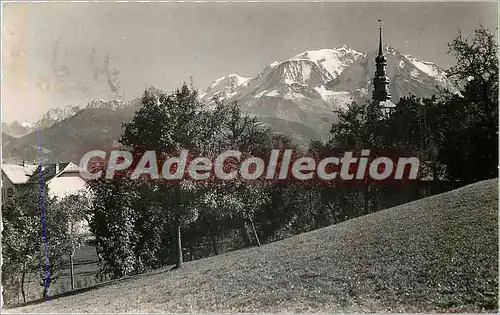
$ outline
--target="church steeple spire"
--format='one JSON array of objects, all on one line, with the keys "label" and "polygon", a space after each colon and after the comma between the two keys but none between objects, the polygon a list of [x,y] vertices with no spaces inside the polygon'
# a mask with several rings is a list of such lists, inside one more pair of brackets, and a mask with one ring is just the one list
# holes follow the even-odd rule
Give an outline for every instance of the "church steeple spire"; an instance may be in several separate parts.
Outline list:
[{"label": "church steeple spire", "polygon": [[375,59],[376,63],[376,68],[374,80],[374,90],[373,99],[378,102],[382,102],[392,99],[389,90],[389,84],[390,82],[386,72],[387,60],[383,53],[382,30],[382,21],[378,20],[380,24],[379,29],[379,44],[378,55]]},{"label": "church steeple spire", "polygon": [[383,55],[382,40],[382,27],[381,20],[377,20],[380,22],[379,31],[379,47],[378,56],[379,56]]}]

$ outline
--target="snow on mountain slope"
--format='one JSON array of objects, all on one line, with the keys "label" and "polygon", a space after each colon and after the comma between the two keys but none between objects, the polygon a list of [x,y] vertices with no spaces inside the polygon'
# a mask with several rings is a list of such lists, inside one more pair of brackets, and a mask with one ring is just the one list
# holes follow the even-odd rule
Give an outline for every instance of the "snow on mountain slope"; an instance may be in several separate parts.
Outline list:
[{"label": "snow on mountain slope", "polygon": [[335,49],[323,49],[312,51],[307,51],[296,56],[291,59],[308,59],[313,61],[330,73],[332,78],[336,78],[343,70],[352,64],[358,59],[364,57],[364,54],[363,54],[345,46]]},{"label": "snow on mountain slope", "polygon": [[248,83],[248,81],[251,79],[242,77],[236,74],[232,74],[215,80],[207,90],[207,91],[200,96],[200,98],[204,98],[211,99],[214,97],[218,97],[224,99],[232,97],[237,90],[241,87]]},{"label": "snow on mountain slope", "polygon": [[32,126],[32,124],[26,121],[22,122],[21,121],[21,126],[24,128],[31,128]]},{"label": "snow on mountain slope", "polygon": [[94,100],[93,100],[89,103],[88,104],[86,108],[97,108],[108,109],[114,111],[125,107],[129,104],[127,102],[120,100],[110,100],[96,99]]},{"label": "snow on mountain slope", "polygon": [[283,85],[291,85],[296,84],[317,86],[325,83],[332,79],[332,77],[330,73],[321,67],[314,61],[307,59],[291,59],[281,63],[275,67],[272,72],[269,73],[266,80],[269,85],[273,85],[278,84]]},{"label": "snow on mountain slope", "polygon": [[363,54],[344,46],[337,49],[323,49],[315,51],[307,51],[282,62],[275,61],[269,65],[255,77],[251,78],[246,78],[233,74],[215,80],[207,90],[200,97],[206,101],[210,102],[215,95],[222,99],[226,100],[236,98],[247,97],[251,95],[260,97],[272,91],[276,95],[267,95],[270,96],[277,96],[287,92],[282,90],[283,86],[292,87],[299,85],[306,85],[312,87],[324,85],[338,76],[344,69],[352,64],[358,59],[364,56]]},{"label": "snow on mountain slope", "polygon": [[326,84],[336,78],[342,71],[364,55],[346,47],[335,49],[326,49],[304,52],[284,61],[271,63],[256,76],[252,78],[243,78],[236,75],[232,75],[218,79],[200,97],[210,105],[215,95],[225,102],[237,101],[243,112],[259,117],[263,120],[268,117],[299,123],[308,126],[314,126],[322,138],[326,138],[331,124],[336,118],[335,110],[345,108],[352,100],[349,94],[344,92],[335,92],[327,88]]},{"label": "snow on mountain slope", "polygon": [[[408,60],[420,70],[429,76],[435,78],[442,86],[447,88],[453,92],[457,92],[456,88],[447,77],[446,71],[445,70],[430,62],[420,60],[414,57],[408,55],[404,55]],[[418,73],[414,73],[414,75],[418,76]]]},{"label": "snow on mountain slope", "polygon": [[[331,124],[337,120],[335,111],[345,109],[351,101],[363,102],[371,97],[373,89],[372,81],[375,71],[375,58],[378,52],[374,51],[364,54],[344,46],[339,48],[307,51],[281,62],[273,62],[253,78],[243,78],[234,74],[216,80],[200,98],[210,104],[214,96],[226,102],[237,101],[243,112],[259,117],[262,121],[266,117],[298,123],[315,129],[323,139],[327,139]],[[384,48],[388,60],[387,71],[391,81],[390,88],[394,103],[402,97],[411,94],[420,97],[426,97],[435,94],[441,87],[457,93],[454,83],[447,79],[445,71],[432,63],[402,54],[389,45]]]},{"label": "snow on mountain slope", "polygon": [[[39,134],[32,132],[19,138],[15,138],[10,141],[2,143],[4,161],[19,163],[22,159],[29,160],[40,160],[44,162],[67,161],[78,163],[84,153],[91,149],[98,149],[107,150],[112,148],[115,140],[120,139],[123,123],[131,121],[135,113],[141,106],[141,96],[128,102],[109,100],[95,100],[76,114],[43,129]],[[40,148],[37,143],[41,144]]]},{"label": "snow on mountain slope", "polygon": [[34,123],[24,122],[19,123],[17,120],[11,123],[2,123],[2,129],[5,133],[10,135],[14,137],[21,137],[25,135],[35,131],[39,128],[47,128],[51,126],[68,118],[73,116],[82,109],[78,106],[74,105],[70,105],[62,108],[51,108],[36,121]]},{"label": "snow on mountain slope", "polygon": [[68,118],[73,116],[82,109],[78,106],[74,105],[70,105],[62,108],[54,108],[50,109],[38,120],[31,127],[35,129],[42,128],[46,128],[51,126],[56,123],[64,120]]},{"label": "snow on mountain slope", "polygon": [[[407,95],[412,94],[419,97],[427,97],[436,93],[440,87],[448,89],[452,92],[457,92],[457,90],[451,81],[447,79],[445,71],[432,63],[419,60],[413,57],[409,57],[402,54],[394,48],[389,45],[385,47],[385,55],[387,58],[387,74],[390,79],[390,83],[389,87],[392,95],[393,100],[396,104],[400,98]],[[335,91],[349,91],[356,101],[363,101],[370,98],[373,90],[372,80],[375,72],[375,58],[379,52],[373,51],[362,58],[359,59],[346,69],[335,79],[328,84],[329,88]]]}]

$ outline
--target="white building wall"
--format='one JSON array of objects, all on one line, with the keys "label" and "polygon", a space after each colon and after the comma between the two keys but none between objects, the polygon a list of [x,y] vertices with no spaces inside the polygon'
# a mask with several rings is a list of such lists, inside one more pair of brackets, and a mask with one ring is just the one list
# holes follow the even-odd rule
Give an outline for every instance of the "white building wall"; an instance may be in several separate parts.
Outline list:
[{"label": "white building wall", "polygon": [[86,194],[90,192],[88,190],[85,186],[85,181],[76,174],[63,174],[58,177],[51,179],[47,184],[49,188],[49,196],[53,197],[62,198],[68,195],[80,193]]}]

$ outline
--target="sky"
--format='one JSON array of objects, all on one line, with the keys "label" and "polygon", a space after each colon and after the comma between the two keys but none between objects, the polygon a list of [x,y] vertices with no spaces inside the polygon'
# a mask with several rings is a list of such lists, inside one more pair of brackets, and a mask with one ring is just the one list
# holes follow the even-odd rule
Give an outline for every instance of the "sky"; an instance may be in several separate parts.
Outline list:
[{"label": "sky", "polygon": [[420,2],[398,3],[182,3],[2,3],[2,121],[10,122],[15,120],[33,122],[50,108],[78,105],[84,108],[89,101],[97,98],[130,100],[140,95],[148,85],[170,91],[191,78],[196,88],[203,92],[217,78],[233,73],[252,78],[273,61],[285,60],[304,51],[318,49],[339,47],[345,45],[361,52],[369,52],[377,48],[378,19],[384,19],[384,41],[402,52],[447,68],[454,64],[454,58],[447,54],[447,45],[461,28],[466,34],[481,24],[493,30],[497,28],[497,6],[496,2],[482,3],[430,3]]}]

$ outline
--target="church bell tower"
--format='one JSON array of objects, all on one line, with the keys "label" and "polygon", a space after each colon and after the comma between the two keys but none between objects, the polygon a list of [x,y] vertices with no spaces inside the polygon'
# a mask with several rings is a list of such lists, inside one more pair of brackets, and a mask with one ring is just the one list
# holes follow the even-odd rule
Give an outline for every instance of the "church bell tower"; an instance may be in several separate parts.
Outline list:
[{"label": "church bell tower", "polygon": [[382,28],[382,21],[378,20],[380,24],[379,29],[379,41],[378,54],[375,59],[376,63],[376,67],[375,76],[373,80],[374,88],[373,96],[373,100],[377,102],[379,106],[385,115],[389,115],[394,108],[395,104],[391,102],[391,96],[389,86],[390,81],[386,71],[387,63],[387,59],[383,53]]}]

